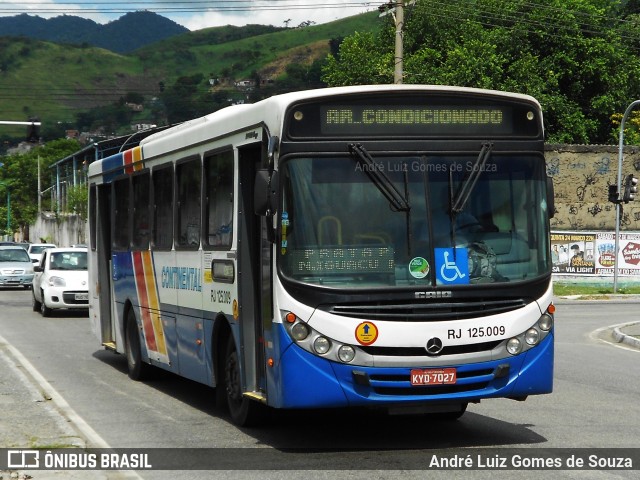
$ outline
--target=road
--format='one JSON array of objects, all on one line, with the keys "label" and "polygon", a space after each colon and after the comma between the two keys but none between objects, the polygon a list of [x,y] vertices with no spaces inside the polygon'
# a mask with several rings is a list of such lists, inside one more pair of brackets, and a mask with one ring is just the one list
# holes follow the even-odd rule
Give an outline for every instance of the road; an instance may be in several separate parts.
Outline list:
[{"label": "road", "polygon": [[[325,411],[276,413],[267,426],[257,429],[239,429],[231,424],[225,413],[215,409],[213,389],[164,373],[146,383],[133,382],[127,377],[125,358],[101,349],[91,331],[87,317],[81,314],[55,313],[53,317],[43,318],[31,310],[31,292],[22,290],[0,290],[0,334],[23,354],[87,424],[110,446],[120,448],[195,447],[252,449],[244,451],[278,452],[274,457],[258,457],[267,462],[260,478],[293,478],[294,472],[316,468],[315,478],[335,478],[328,469],[349,469],[338,475],[350,478],[427,478],[416,466],[436,452],[461,452],[465,455],[497,449],[563,449],[640,448],[640,437],[637,432],[640,419],[639,351],[610,344],[607,327],[631,319],[638,319],[639,302],[589,301],[559,301],[556,317],[556,368],[553,394],[529,398],[526,402],[497,399],[470,406],[461,420],[453,423],[430,422],[418,417],[394,417],[358,411],[339,412]],[[554,472],[554,478],[636,478],[637,471],[576,471]],[[431,471],[428,478],[489,478],[487,471]],[[138,472],[145,479],[183,478],[172,471]],[[257,478],[249,472],[229,471],[219,478]],[[547,478],[550,472],[527,470],[523,478]],[[216,478],[212,473],[190,472],[185,478]]]}]

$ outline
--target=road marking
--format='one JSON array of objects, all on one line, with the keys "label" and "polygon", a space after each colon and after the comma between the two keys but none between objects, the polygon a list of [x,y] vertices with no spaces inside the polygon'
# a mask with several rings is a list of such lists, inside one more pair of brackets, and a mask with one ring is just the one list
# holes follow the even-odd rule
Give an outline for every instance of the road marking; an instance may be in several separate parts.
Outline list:
[{"label": "road marking", "polygon": [[[31,379],[25,377],[25,380],[35,382],[41,390],[44,397],[52,400],[59,412],[64,417],[84,436],[88,443],[87,448],[93,448],[112,449],[109,445],[68,403],[57,391],[38,371],[24,355],[4,338],[0,334],[0,343],[4,348],[24,370],[22,374],[26,377],[30,375]],[[128,471],[117,471],[125,478],[130,479],[143,480],[135,471]]]}]

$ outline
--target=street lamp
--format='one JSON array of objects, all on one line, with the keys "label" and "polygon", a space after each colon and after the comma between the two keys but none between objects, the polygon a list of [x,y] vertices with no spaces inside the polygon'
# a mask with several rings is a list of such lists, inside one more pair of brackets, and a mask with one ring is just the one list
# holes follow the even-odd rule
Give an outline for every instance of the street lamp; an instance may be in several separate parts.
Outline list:
[{"label": "street lamp", "polygon": [[[624,140],[624,128],[625,122],[633,109],[640,104],[640,100],[634,100],[627,108],[621,121],[619,135],[618,164],[616,198],[621,191],[622,177],[623,152]],[[618,278],[618,266],[619,244],[621,212],[622,206],[620,200],[616,201],[615,247],[614,266],[614,277],[613,292],[617,294]]]}]

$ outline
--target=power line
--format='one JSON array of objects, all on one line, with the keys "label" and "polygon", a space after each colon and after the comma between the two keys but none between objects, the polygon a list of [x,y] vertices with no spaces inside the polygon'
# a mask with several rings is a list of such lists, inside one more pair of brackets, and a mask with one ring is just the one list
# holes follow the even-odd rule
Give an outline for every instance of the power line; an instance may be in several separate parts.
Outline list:
[{"label": "power line", "polygon": [[[270,11],[293,10],[318,10],[371,7],[379,2],[365,1],[355,1],[332,3],[323,2],[311,3],[300,3],[300,0],[272,0],[268,2],[259,2],[248,0],[223,0],[214,4],[209,1],[183,1],[171,2],[171,5],[151,1],[113,2],[105,2],[86,4],[87,6],[79,6],[77,2],[52,3],[32,2],[22,2],[18,4],[3,4],[0,8],[0,14],[22,14],[26,13],[39,14],[70,14],[125,13],[143,10],[152,11],[156,13],[188,13],[221,12]],[[28,7],[33,5],[33,9]]]}]

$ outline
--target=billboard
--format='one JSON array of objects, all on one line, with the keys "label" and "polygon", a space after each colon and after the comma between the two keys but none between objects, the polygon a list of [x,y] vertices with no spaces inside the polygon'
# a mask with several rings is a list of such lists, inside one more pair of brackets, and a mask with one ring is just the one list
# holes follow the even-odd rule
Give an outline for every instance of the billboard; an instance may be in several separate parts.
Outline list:
[{"label": "billboard", "polygon": [[[554,274],[614,276],[615,254],[615,232],[565,232],[551,231],[551,249]],[[626,232],[619,234],[618,269],[618,275],[640,276],[640,233]]]}]

